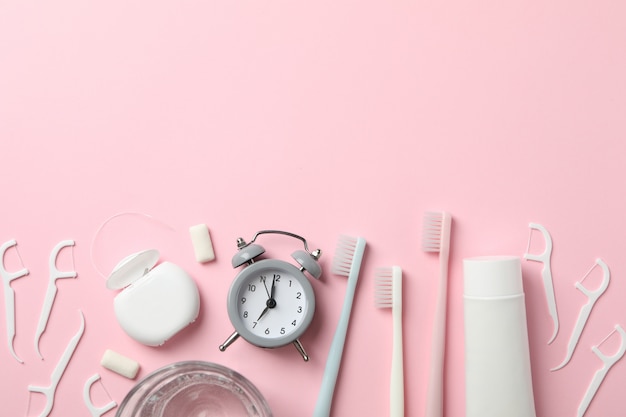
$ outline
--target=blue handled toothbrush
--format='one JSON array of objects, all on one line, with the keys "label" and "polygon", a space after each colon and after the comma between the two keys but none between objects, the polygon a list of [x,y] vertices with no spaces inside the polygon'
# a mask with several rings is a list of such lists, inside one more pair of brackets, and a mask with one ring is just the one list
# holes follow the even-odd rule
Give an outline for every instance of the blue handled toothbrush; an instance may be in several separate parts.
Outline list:
[{"label": "blue handled toothbrush", "polygon": [[333,259],[332,270],[334,274],[348,277],[347,288],[340,317],[331,345],[327,360],[320,390],[315,408],[312,417],[328,417],[330,413],[334,391],[342,357],[356,287],[366,243],[365,239],[358,237],[341,236]]}]

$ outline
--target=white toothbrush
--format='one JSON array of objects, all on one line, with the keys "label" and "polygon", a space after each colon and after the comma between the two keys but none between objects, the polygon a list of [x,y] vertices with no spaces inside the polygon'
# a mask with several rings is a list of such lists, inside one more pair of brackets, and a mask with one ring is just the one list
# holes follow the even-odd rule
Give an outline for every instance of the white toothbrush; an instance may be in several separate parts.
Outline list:
[{"label": "white toothbrush", "polygon": [[402,269],[398,266],[391,266],[393,267],[380,268],[376,271],[375,280],[375,305],[380,308],[391,308],[393,321],[393,342],[391,368],[390,393],[390,417],[404,417],[404,390],[403,357],[402,314]]},{"label": "white toothbrush", "polygon": [[424,218],[424,225],[422,245],[422,249],[427,252],[439,252],[439,271],[438,294],[434,319],[431,354],[431,364],[426,405],[426,412],[425,417],[443,417],[443,402],[444,382],[443,378],[446,337],[448,270],[451,222],[451,214],[444,212],[426,212]]},{"label": "white toothbrush", "polygon": [[339,321],[330,348],[316,405],[312,417],[328,417],[330,413],[335,386],[340,366],[355,292],[362,260],[366,244],[365,238],[357,237],[341,236],[339,240],[332,266],[332,273],[348,277],[347,288]]}]

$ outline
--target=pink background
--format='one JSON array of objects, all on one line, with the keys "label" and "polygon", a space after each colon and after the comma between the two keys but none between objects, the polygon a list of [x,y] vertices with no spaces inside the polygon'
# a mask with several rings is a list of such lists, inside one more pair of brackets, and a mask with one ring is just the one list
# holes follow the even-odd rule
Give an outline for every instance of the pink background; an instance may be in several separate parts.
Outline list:
[{"label": "pink background", "polygon": [[[449,210],[454,216],[450,277],[448,348],[446,358],[446,416],[464,416],[463,301],[462,258],[490,254],[524,255],[531,221],[545,225],[555,239],[552,266],[562,331],[553,344],[546,345],[552,331],[538,263],[523,262],[537,416],[572,416],[601,362],[590,350],[619,323],[626,326],[624,237],[626,233],[624,185],[626,117],[626,5],[619,1],[431,1],[142,1],[2,0],[0,4],[0,156],[1,176],[0,242],[17,239],[19,255],[31,274],[12,283],[16,296],[16,350],[26,363],[15,362],[6,345],[5,319],[0,320],[0,397],[3,416],[26,416],[29,402],[28,384],[49,385],[52,369],[79,324],[77,309],[84,311],[87,329],[59,386],[52,416],[88,416],[81,397],[83,382],[97,371],[103,376],[91,393],[98,406],[108,401],[104,388],[118,404],[135,383],[99,367],[99,360],[107,347],[141,362],[140,378],[157,368],[179,360],[199,359],[220,363],[241,372],[261,390],[278,417],[304,416],[312,414],[347,281],[329,272],[339,234],[360,235],[369,241],[333,405],[333,416],[387,416],[392,314],[374,307],[374,268],[397,263],[405,272],[404,312],[406,416],[423,416],[436,288],[437,258],[420,250],[423,211],[437,209]],[[302,341],[313,360],[305,364],[294,349],[260,350],[240,340],[223,353],[216,348],[232,331],[225,309],[226,292],[236,272],[230,266],[236,239],[266,228],[285,229],[305,236],[313,247],[323,248],[324,279],[313,284],[318,298],[318,313]],[[201,291],[202,312],[197,322],[159,349],[139,345],[124,334],[112,315],[115,292],[107,290],[94,265],[108,271],[126,254],[148,248],[160,249],[162,260],[174,261],[193,275]],[[557,373],[548,371],[561,361],[578,312],[587,299],[574,287],[599,256],[608,263],[613,277],[607,293],[597,302],[571,363]],[[48,256],[53,246],[63,238],[77,241],[73,256],[78,279],[62,281],[41,346],[44,362],[35,355],[33,339],[48,279]],[[588,410],[587,416],[621,416],[626,361],[614,366]],[[218,260],[204,265],[196,263],[186,228],[199,222],[209,225]],[[299,245],[279,237],[262,241],[269,253],[283,258]],[[148,213],[160,222],[132,215],[111,221],[94,242],[94,264],[89,255],[97,228],[111,215],[127,211]],[[36,416],[44,405],[41,395],[31,395],[29,415]],[[14,249],[4,259],[9,271],[22,267]],[[59,269],[72,269],[71,250],[59,256]],[[607,353],[615,352],[620,341],[616,335],[601,347]],[[584,285],[594,289],[598,279],[591,277]]]}]

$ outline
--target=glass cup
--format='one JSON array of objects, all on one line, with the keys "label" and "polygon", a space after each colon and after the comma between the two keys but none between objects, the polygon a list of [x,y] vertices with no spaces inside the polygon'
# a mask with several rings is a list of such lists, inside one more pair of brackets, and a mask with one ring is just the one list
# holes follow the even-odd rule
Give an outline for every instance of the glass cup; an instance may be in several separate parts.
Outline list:
[{"label": "glass cup", "polygon": [[218,364],[200,361],[183,361],[166,366],[150,374],[138,383],[127,395],[118,408],[116,417],[252,417],[272,417],[272,413],[265,399],[254,385],[239,373]]}]

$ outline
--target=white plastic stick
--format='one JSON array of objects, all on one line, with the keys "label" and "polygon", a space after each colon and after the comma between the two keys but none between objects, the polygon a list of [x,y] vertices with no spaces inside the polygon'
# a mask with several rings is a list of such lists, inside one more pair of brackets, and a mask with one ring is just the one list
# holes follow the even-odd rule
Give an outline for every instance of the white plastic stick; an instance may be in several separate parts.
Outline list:
[{"label": "white plastic stick", "polygon": [[35,337],[35,349],[42,360],[43,357],[40,351],[39,343],[40,339],[46,328],[57,291],[56,282],[57,279],[70,278],[75,278],[78,274],[74,271],[65,272],[57,270],[56,261],[59,253],[64,247],[74,246],[75,242],[72,240],[65,240],[58,243],[53,249],[49,258],[49,280],[44,302],[40,316]]},{"label": "white plastic stick", "polygon": [[[614,330],[597,346],[593,346],[592,350],[603,363],[603,367],[596,372],[579,406],[577,417],[582,417],[586,412],[591,402],[609,371],[615,364],[618,361],[623,357],[626,352],[626,332],[620,325],[616,325]],[[611,356],[604,355],[597,347],[617,331],[621,336],[620,346],[617,352]]]},{"label": "white plastic stick", "polygon": [[[557,310],[556,301],[553,283],[551,263],[551,256],[553,248],[552,239],[547,229],[542,225],[534,223],[529,223],[530,233],[528,244],[527,252],[524,256],[525,259],[543,263],[542,274],[543,281],[549,313],[553,322],[553,334],[547,344],[551,344],[555,339],[559,330],[559,322]],[[544,252],[538,255],[528,253],[530,249],[530,239],[532,236],[532,230],[537,230],[541,232],[545,241],[545,247]]]},{"label": "white plastic stick", "polygon": [[93,384],[101,379],[100,375],[96,373],[85,382],[83,389],[83,399],[85,404],[89,410],[92,417],[99,417],[106,413],[112,409],[118,405],[115,401],[111,401],[107,404],[102,407],[96,407],[91,400],[90,391]]},{"label": "white plastic stick", "polygon": [[50,413],[54,404],[54,399],[57,387],[84,332],[85,326],[85,321],[83,313],[79,310],[81,320],[81,324],[78,332],[73,336],[59,360],[51,375],[51,384],[47,387],[42,387],[29,385],[27,389],[31,392],[43,394],[46,398],[46,406],[39,416],[40,417],[47,417]]},{"label": "white plastic stick", "polygon": [[[582,307],[579,313],[578,318],[567,346],[567,351],[565,359],[556,367],[551,369],[552,372],[562,368],[568,364],[573,354],[583,330],[595,304],[600,297],[606,290],[610,281],[610,272],[607,264],[601,259],[597,259],[595,264],[583,278],[580,282],[575,282],[575,287],[581,291],[588,299],[587,303]],[[599,287],[595,290],[591,291],[586,288],[582,285],[582,281],[588,276],[595,267],[596,266],[600,266],[603,271],[603,280]]]},{"label": "white plastic stick", "polygon": [[29,271],[25,268],[15,272],[8,272],[5,267],[4,262],[4,258],[5,254],[8,249],[17,245],[16,240],[9,240],[0,247],[0,275],[3,281],[5,304],[5,309],[7,333],[7,339],[9,350],[13,356],[18,362],[23,363],[23,360],[19,358],[15,351],[13,344],[15,333],[15,295],[10,283],[14,280],[22,277],[28,275]]}]

